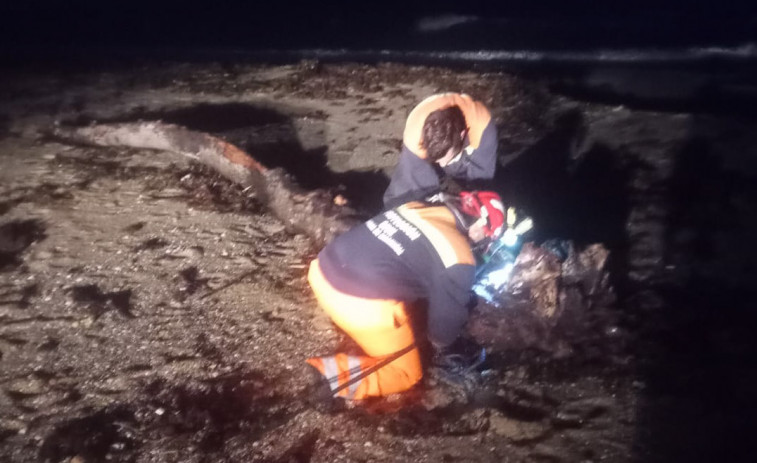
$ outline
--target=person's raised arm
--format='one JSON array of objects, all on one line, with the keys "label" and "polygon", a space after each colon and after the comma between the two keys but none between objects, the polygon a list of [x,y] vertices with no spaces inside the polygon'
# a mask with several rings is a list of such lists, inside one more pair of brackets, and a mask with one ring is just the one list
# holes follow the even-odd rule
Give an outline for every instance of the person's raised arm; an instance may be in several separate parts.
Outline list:
[{"label": "person's raised arm", "polygon": [[385,210],[393,208],[410,201],[420,200],[439,191],[439,179],[438,175],[430,164],[413,153],[403,145],[397,165],[391,177],[390,183],[384,194],[383,199]]}]

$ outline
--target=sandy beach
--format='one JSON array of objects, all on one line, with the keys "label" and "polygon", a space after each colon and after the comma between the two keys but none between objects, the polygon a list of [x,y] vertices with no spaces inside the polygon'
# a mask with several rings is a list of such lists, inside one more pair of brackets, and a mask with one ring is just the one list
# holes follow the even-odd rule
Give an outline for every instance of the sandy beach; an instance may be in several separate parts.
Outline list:
[{"label": "sandy beach", "polygon": [[[704,460],[721,454],[714,449],[749,427],[703,405],[708,399],[720,403],[719,412],[748,407],[757,377],[747,340],[753,315],[739,304],[756,272],[743,245],[757,224],[754,211],[757,138],[752,119],[587,103],[553,92],[547,79],[526,79],[507,74],[392,64],[328,64],[305,61],[290,65],[166,62],[80,68],[17,69],[3,74],[0,85],[0,460],[17,462],[382,461],[531,461],[535,462]],[[153,150],[80,146],[49,136],[54,126],[158,120],[211,134],[239,146],[267,166],[285,168],[302,187],[342,194],[362,215],[376,212],[398,156],[406,114],[425,96],[444,91],[467,92],[490,107],[501,139],[496,184],[506,199],[530,212],[538,226],[537,240],[558,236],[583,245],[601,241],[611,250],[611,276],[618,302],[607,308],[616,322],[569,344],[529,340],[493,351],[488,396],[469,402],[431,384],[402,398],[325,410],[303,404],[305,358],[334,351],[344,338],[318,309],[306,282],[306,267],[318,251],[302,234],[292,233],[249,192],[185,158]],[[697,347],[705,345],[733,360],[726,368],[697,361]],[[713,300],[730,312],[728,323],[708,307]]]}]

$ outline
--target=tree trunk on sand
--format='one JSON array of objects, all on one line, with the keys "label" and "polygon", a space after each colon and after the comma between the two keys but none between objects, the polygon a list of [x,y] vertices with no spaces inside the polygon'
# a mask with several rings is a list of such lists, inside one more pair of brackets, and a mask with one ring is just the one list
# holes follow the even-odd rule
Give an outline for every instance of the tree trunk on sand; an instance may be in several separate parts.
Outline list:
[{"label": "tree trunk on sand", "polygon": [[353,210],[348,207],[338,206],[329,192],[322,190],[307,192],[300,188],[283,169],[270,169],[264,166],[238,147],[205,133],[192,131],[180,126],[153,121],[149,122],[102,124],[83,127],[57,127],[53,132],[53,136],[66,140],[95,146],[124,146],[165,151],[181,155],[206,165],[233,182],[253,190],[258,198],[281,220],[291,229],[306,234],[317,246],[322,247],[336,236],[358,223]]}]

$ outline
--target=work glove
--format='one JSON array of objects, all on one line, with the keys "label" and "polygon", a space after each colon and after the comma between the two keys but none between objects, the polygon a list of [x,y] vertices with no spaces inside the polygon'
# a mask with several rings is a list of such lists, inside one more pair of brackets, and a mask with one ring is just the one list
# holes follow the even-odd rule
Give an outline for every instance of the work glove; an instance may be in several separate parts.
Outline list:
[{"label": "work glove", "polygon": [[463,354],[454,349],[448,348],[435,348],[431,360],[431,365],[428,371],[429,383],[432,387],[441,386],[447,390],[451,390],[469,399],[474,396],[482,381],[481,375],[477,369],[485,359],[485,350],[481,349],[476,354]]},{"label": "work glove", "polygon": [[463,374],[467,372],[475,370],[478,366],[482,364],[486,357],[485,349],[481,349],[471,356],[456,352],[452,347],[435,347],[432,359],[432,367],[438,368],[451,373]]}]

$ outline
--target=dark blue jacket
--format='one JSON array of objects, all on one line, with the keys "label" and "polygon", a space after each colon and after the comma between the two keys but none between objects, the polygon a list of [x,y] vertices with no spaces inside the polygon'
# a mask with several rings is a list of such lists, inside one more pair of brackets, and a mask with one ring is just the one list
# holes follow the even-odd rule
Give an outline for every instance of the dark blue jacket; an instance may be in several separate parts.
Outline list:
[{"label": "dark blue jacket", "polygon": [[475,271],[475,260],[466,234],[460,230],[453,214],[446,206],[409,203],[383,213],[337,237],[320,252],[318,258],[323,275],[335,289],[354,296],[372,299],[391,299],[410,303],[422,299],[428,301],[428,337],[434,345],[443,346],[451,344],[459,334],[468,318],[468,308]]}]

